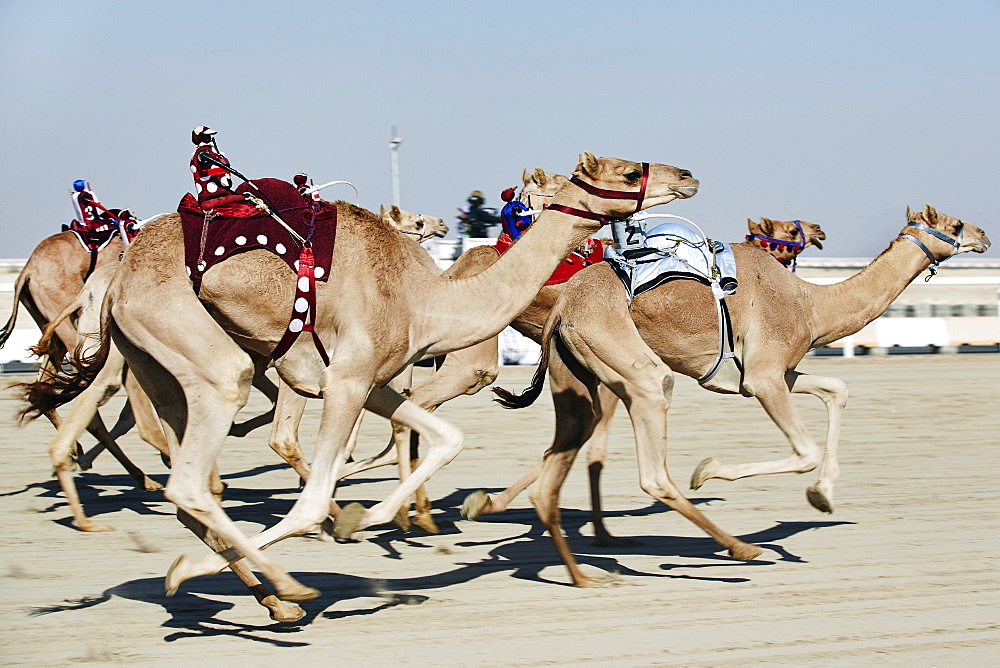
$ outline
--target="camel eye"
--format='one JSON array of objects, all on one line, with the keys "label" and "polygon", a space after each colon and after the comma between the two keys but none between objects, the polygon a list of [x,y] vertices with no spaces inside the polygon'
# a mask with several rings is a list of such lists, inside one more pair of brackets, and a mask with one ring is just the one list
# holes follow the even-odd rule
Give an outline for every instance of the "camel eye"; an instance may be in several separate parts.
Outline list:
[{"label": "camel eye", "polygon": [[632,171],[624,175],[625,179],[630,182],[634,182],[639,180],[642,175],[641,171]]},{"label": "camel eye", "polygon": [[418,229],[422,229],[424,227],[424,223],[422,221],[418,221],[416,225],[416,226]]}]

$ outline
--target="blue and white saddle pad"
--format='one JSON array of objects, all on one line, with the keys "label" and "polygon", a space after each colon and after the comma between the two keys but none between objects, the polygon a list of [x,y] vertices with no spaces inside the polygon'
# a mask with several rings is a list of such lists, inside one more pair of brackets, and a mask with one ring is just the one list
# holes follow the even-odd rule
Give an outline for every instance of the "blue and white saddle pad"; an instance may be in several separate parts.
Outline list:
[{"label": "blue and white saddle pad", "polygon": [[735,257],[729,245],[703,237],[683,224],[669,222],[658,225],[648,230],[639,244],[623,251],[606,245],[604,259],[609,263],[623,283],[630,302],[636,296],[674,279],[691,279],[711,287],[715,282],[723,294],[733,294],[737,288]]}]

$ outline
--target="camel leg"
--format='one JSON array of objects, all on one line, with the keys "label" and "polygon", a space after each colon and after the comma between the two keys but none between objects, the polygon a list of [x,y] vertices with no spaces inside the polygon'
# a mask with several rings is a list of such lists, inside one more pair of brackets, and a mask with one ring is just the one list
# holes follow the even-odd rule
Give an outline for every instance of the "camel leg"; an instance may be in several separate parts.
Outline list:
[{"label": "camel leg", "polygon": [[[739,540],[713,523],[688,500],[670,478],[667,466],[667,416],[674,383],[673,372],[642,340],[635,328],[621,328],[613,333],[603,331],[599,328],[579,328],[565,327],[560,333],[567,348],[581,365],[585,359],[588,370],[604,385],[614,390],[627,407],[635,435],[641,488],[655,498],[680,513],[710,536],[735,559],[750,560],[761,554],[760,548]],[[551,371],[550,365],[550,378],[557,377]]]},{"label": "camel leg", "polygon": [[145,475],[143,471],[130,460],[108,431],[95,407],[91,421],[86,430],[98,440],[107,449],[124,468],[138,485],[146,491],[159,491],[162,486]]},{"label": "camel leg", "polygon": [[540,520],[548,532],[558,554],[568,571],[573,585],[579,587],[597,586],[600,581],[583,574],[571,550],[561,525],[561,515],[559,507],[559,493],[579,449],[592,434],[598,418],[594,411],[595,405],[592,395],[585,385],[570,374],[553,349],[549,364],[550,382],[556,416],[556,428],[553,444],[545,454],[541,463],[539,474],[530,497]]},{"label": "camel leg", "polygon": [[386,386],[373,389],[364,408],[379,415],[404,424],[420,433],[430,443],[427,455],[407,480],[403,482],[381,502],[361,513],[354,511],[346,518],[343,513],[338,517],[335,531],[338,538],[343,539],[366,527],[391,521],[397,511],[415,491],[422,484],[436,471],[451,461],[461,450],[463,438],[459,430],[413,402],[405,399]]},{"label": "camel leg", "polygon": [[[195,465],[214,459],[218,447],[202,449],[189,455],[186,446],[194,424],[201,425],[196,443],[221,443],[226,432],[215,433],[215,438],[207,438],[209,424],[218,432],[227,412],[229,420],[236,412],[224,402],[209,410],[204,390],[199,405],[188,404],[189,418],[181,449],[182,463],[176,464],[167,488],[168,496],[233,547],[223,553],[217,553],[196,562],[183,556],[176,561],[167,578],[167,591],[172,593],[184,581],[193,577],[217,573],[231,562],[244,557],[255,563],[275,588],[282,600],[302,601],[316,598],[318,591],[303,586],[265,557],[261,550],[289,536],[304,534],[317,528],[328,516],[331,499],[339,471],[348,455],[351,440],[372,384],[372,374],[362,361],[342,351],[323,372],[323,409],[316,452],[305,486],[288,514],[275,525],[251,538],[244,536],[216,503],[208,504],[203,486],[197,484],[200,476],[190,474],[187,463],[193,459]],[[219,371],[206,377],[218,384]],[[221,359],[220,350],[213,350],[213,361]],[[224,345],[220,336],[219,349]]]},{"label": "camel leg", "polygon": [[124,382],[126,391],[129,397],[129,401],[140,438],[156,449],[160,454],[165,464],[169,466],[169,447],[152,404],[148,396],[131,373],[126,372]]},{"label": "camel leg", "polygon": [[73,525],[82,531],[108,531],[109,527],[96,524],[87,518],[82,508],[71,471],[71,454],[79,435],[91,425],[98,407],[104,398],[108,387],[118,382],[121,367],[110,358],[89,387],[82,392],[72,404],[70,411],[48,445],[48,451],[58,480],[74,516]]},{"label": "camel leg", "polygon": [[[151,392],[160,385],[177,385],[173,402],[184,404],[173,411],[184,411],[184,423],[173,428],[183,433],[179,451],[171,458],[173,467],[165,493],[167,499],[208,528],[231,548],[208,559],[222,568],[244,556],[257,565],[276,590],[279,598],[292,601],[310,600],[319,594],[316,590],[302,585],[260,551],[227,515],[212,492],[210,482],[215,464],[234,417],[245,404],[255,372],[253,361],[229,337],[200,305],[188,286],[178,286],[174,291],[160,289],[162,298],[155,308],[144,311],[142,318],[128,317],[128,309],[139,309],[141,305],[114,305],[110,331],[142,386]],[[181,556],[168,571],[165,584],[168,594],[173,594],[182,581],[199,571],[189,568],[191,559]],[[322,505],[322,520],[329,507],[329,492]],[[171,314],[186,313],[182,324]],[[338,394],[340,389],[327,384],[330,394]],[[191,331],[199,332],[197,337],[188,336]],[[119,308],[127,309],[119,316]]]},{"label": "camel leg", "polygon": [[[229,567],[245,585],[258,602],[269,611],[270,618],[279,622],[293,622],[302,618],[305,613],[297,604],[280,600],[273,592],[257,578],[244,559],[230,563]],[[160,432],[168,448],[168,457],[172,454],[177,457],[179,451],[179,443],[177,433],[183,431],[184,411],[178,412],[177,408],[183,405],[183,398],[176,395],[172,400],[168,400],[161,411],[164,415]],[[179,521],[215,552],[223,552],[232,547],[220,539],[194,518],[178,508],[176,515]],[[159,387],[161,398],[172,389],[168,385]]]},{"label": "camel leg", "polygon": [[594,544],[600,546],[612,546],[633,545],[633,541],[613,536],[604,525],[600,487],[600,479],[604,466],[611,423],[619,399],[606,386],[601,385],[599,390],[600,416],[592,435],[587,441],[588,461],[588,475],[591,498],[591,514],[595,537]]},{"label": "camel leg", "polygon": [[263,414],[254,417],[242,423],[235,423],[231,426],[230,435],[237,437],[244,437],[252,431],[267,424],[271,424],[275,419],[277,408],[277,402],[279,394],[279,388],[270,379],[262,375],[254,379],[253,386],[266,396],[273,404],[271,409]]},{"label": "camel leg", "polygon": [[[699,464],[692,476],[691,485],[695,490],[709,478],[718,478],[731,481],[746,477],[790,472],[804,473],[814,470],[822,461],[822,450],[808,433],[792,402],[788,382],[799,384],[803,393],[831,393],[830,403],[827,403],[834,437],[839,435],[840,409],[830,409],[842,400],[846,402],[846,388],[836,389],[832,383],[814,383],[803,380],[803,376],[791,376],[787,382],[783,374],[772,373],[767,375],[759,374],[744,379],[744,387],[751,394],[756,397],[774,423],[782,431],[792,448],[791,456],[780,460],[734,465],[724,465],[715,458],[707,458]],[[836,456],[831,464],[836,469]],[[820,391],[819,384],[827,389]]]},{"label": "camel leg", "polygon": [[298,435],[299,426],[307,404],[307,398],[297,393],[283,382],[278,389],[275,406],[275,416],[268,442],[273,451],[291,466],[303,481],[307,480],[309,476],[309,467],[305,460]]},{"label": "camel leg", "polygon": [[786,380],[792,392],[810,394],[819,398],[825,404],[828,414],[828,426],[823,459],[819,473],[819,480],[807,488],[807,498],[810,504],[822,512],[833,513],[833,492],[834,484],[839,475],[838,447],[842,414],[848,398],[848,392],[846,384],[838,378],[815,376],[794,371],[786,374]]}]

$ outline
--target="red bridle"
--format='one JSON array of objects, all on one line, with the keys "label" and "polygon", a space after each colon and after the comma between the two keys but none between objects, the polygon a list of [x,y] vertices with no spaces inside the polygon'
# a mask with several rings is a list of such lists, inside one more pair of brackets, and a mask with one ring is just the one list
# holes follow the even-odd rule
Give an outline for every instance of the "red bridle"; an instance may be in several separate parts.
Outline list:
[{"label": "red bridle", "polygon": [[618,191],[603,189],[586,182],[574,175],[569,181],[589,193],[605,199],[624,199],[636,201],[636,208],[632,213],[621,216],[608,216],[584,210],[557,204],[545,205],[545,209],[553,210],[588,219],[598,221],[604,224],[633,215],[641,210],[647,188],[649,176],[649,163],[643,162],[642,167],[642,176],[639,190],[635,192]]}]

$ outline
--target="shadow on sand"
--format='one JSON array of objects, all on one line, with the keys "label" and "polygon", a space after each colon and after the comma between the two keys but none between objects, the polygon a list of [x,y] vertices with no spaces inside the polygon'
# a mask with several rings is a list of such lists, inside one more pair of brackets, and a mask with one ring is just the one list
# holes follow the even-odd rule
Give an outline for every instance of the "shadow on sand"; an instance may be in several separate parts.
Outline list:
[{"label": "shadow on sand", "polygon": [[[294,634],[317,619],[338,619],[370,615],[401,605],[417,605],[440,595],[440,590],[492,574],[507,573],[512,577],[568,586],[562,582],[541,577],[542,570],[559,562],[532,509],[521,509],[484,518],[506,535],[489,541],[462,541],[452,543],[457,548],[493,546],[486,556],[473,562],[450,561],[451,568],[419,577],[378,579],[326,572],[292,572],[296,579],[323,592],[318,598],[302,605],[307,614],[295,624],[270,623],[248,624],[229,621],[221,616],[236,604],[222,599],[251,597],[241,583],[227,572],[186,582],[177,595],[168,599],[163,593],[163,577],[132,580],[105,590],[101,595],[34,609],[30,614],[41,615],[85,609],[106,603],[116,596],[161,606],[170,618],[162,625],[173,630],[163,638],[169,642],[186,638],[227,636],[279,646],[302,646],[310,643],[294,640]],[[755,568],[780,562],[805,562],[802,558],[788,552],[779,542],[801,532],[851,523],[824,521],[779,523],[768,529],[740,537],[776,554],[775,562],[762,558],[747,562],[732,561],[711,538],[664,535],[633,536],[633,545],[594,548],[580,530],[590,521],[589,511],[565,510],[562,516],[565,529],[580,563],[606,571],[613,583],[625,577],[696,579],[714,585],[748,582]],[[275,521],[291,507],[292,500],[271,498],[272,492],[227,489],[244,504],[231,510],[234,520],[245,514],[256,522],[267,516]],[[367,539],[385,549],[387,559],[403,559],[409,549],[438,550],[449,562],[448,551],[441,551],[437,537],[416,536],[393,529]],[[444,535],[462,534],[458,507],[470,490],[458,490],[434,505],[444,511],[435,516]],[[660,572],[640,572],[621,564],[619,556],[636,555],[695,561],[660,565]],[[672,511],[656,502],[639,509],[606,512],[606,518],[644,516]],[[672,570],[727,569],[697,576]],[[349,551],[350,545],[331,545],[331,549]],[[698,505],[717,498],[691,498]]]}]

